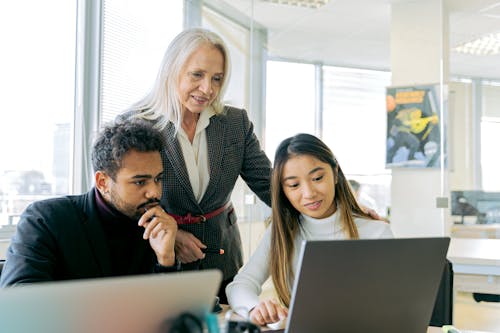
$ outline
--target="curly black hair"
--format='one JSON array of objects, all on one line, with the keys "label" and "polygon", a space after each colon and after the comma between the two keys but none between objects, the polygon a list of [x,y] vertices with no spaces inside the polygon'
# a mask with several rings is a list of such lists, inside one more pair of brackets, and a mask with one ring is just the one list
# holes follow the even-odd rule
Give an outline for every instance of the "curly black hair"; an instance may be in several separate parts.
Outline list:
[{"label": "curly black hair", "polygon": [[124,157],[129,151],[134,150],[141,152],[161,151],[163,144],[163,139],[161,133],[153,127],[151,123],[137,119],[116,122],[106,125],[100,133],[94,143],[92,153],[92,161],[94,172],[99,171],[105,171],[114,181],[116,175],[121,167],[122,161]]}]

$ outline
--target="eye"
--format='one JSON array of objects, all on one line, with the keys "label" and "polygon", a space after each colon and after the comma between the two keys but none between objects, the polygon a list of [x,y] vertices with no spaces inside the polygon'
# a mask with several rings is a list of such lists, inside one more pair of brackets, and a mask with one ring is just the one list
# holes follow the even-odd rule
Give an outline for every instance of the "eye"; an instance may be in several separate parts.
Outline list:
[{"label": "eye", "polygon": [[146,181],[144,180],[138,180],[133,183],[136,185],[141,186],[145,185]]},{"label": "eye", "polygon": [[284,186],[285,186],[292,189],[297,188],[299,185],[299,183],[285,183]]},{"label": "eye", "polygon": [[157,177],[153,180],[157,183],[161,183],[162,181],[162,176],[159,176]]},{"label": "eye", "polygon": [[217,75],[213,77],[213,80],[214,84],[219,86],[222,85],[223,80],[223,76],[221,75]]},{"label": "eye", "polygon": [[322,180],[324,176],[323,175],[313,178],[313,181],[318,181]]},{"label": "eye", "polygon": [[197,80],[203,78],[204,74],[201,72],[189,72],[189,76],[190,75],[192,79]]}]

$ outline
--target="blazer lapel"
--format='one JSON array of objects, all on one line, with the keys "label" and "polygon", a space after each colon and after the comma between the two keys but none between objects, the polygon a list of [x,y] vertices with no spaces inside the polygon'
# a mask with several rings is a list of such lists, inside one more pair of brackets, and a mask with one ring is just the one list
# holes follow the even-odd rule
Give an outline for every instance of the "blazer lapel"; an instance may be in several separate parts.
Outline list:
[{"label": "blazer lapel", "polygon": [[210,123],[206,130],[209,162],[210,171],[209,169],[210,177],[209,184],[200,204],[203,206],[204,202],[211,199],[214,195],[217,195],[217,185],[223,173],[222,167],[223,161],[223,148],[225,129],[226,126],[223,117],[215,116],[210,117]]},{"label": "blazer lapel", "polygon": [[94,190],[88,192],[84,205],[85,215],[82,220],[82,226],[86,234],[86,237],[90,245],[93,255],[101,270],[103,276],[109,276],[112,272],[112,268],[109,250],[106,243],[106,239],[97,212],[94,195],[95,195]]}]

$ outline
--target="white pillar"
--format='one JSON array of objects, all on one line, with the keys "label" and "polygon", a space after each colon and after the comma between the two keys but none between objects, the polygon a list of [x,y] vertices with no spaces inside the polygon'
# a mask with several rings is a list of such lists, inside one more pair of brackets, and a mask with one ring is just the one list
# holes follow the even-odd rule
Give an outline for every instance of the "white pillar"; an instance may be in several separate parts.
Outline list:
[{"label": "white pillar", "polygon": [[[448,13],[442,0],[401,0],[392,2],[391,9],[391,58],[392,86],[401,86],[427,84],[439,84],[447,81],[448,73]],[[391,222],[394,233],[399,237],[442,236],[445,230],[443,209],[436,207],[436,198],[447,194],[445,172],[440,169],[393,168],[392,173],[391,198]]]}]

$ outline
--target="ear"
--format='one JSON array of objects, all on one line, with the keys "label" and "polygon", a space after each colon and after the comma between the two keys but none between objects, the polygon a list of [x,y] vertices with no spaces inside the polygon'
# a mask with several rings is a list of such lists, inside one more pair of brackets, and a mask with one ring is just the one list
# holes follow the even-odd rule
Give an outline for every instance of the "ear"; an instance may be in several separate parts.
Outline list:
[{"label": "ear", "polygon": [[95,174],[95,185],[102,195],[106,194],[105,193],[109,192],[109,188],[111,180],[110,176],[105,173],[106,172],[101,171],[97,171]]},{"label": "ear", "polygon": [[334,179],[335,181],[334,180],[335,186],[338,182],[339,177],[338,168],[338,164],[333,171],[334,175]]}]

